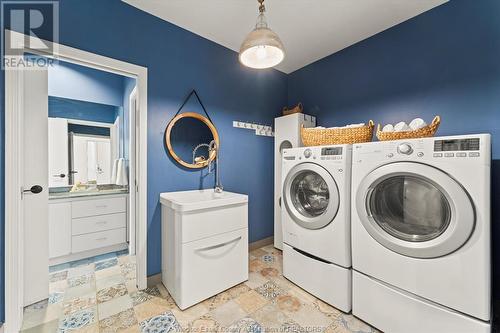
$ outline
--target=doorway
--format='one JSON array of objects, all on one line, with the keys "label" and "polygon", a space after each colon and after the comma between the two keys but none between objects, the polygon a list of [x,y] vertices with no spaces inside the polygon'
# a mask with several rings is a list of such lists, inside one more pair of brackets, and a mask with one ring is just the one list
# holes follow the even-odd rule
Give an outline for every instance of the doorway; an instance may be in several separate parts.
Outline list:
[{"label": "doorway", "polygon": [[[49,130],[48,124],[49,102],[47,70],[10,70],[5,73],[6,116],[5,218],[6,256],[5,306],[6,310],[5,332],[17,332],[21,327],[24,306],[48,297],[47,287],[49,266],[64,265],[76,261],[123,250],[135,252],[137,258],[136,281],[138,290],[146,288],[146,242],[147,144],[147,69],[145,68],[61,45],[56,46],[57,54],[49,55],[67,63],[126,77],[135,80],[135,105],[130,111],[128,130],[115,130],[116,117],[107,132],[85,133],[88,129],[102,131],[102,122],[73,119],[77,124],[66,120],[66,130]],[[18,41],[21,56],[34,51],[24,48],[24,40],[30,37],[6,30],[14,42]],[[55,225],[56,234],[50,239],[50,216],[58,215],[58,224],[65,219],[69,222],[62,225],[71,232],[63,235],[61,225]],[[66,194],[63,190],[54,195],[68,195],[51,210],[49,206],[55,192],[51,189],[71,187]],[[55,148],[60,158],[51,158],[49,152],[52,143],[60,145],[66,134],[68,150]],[[114,191],[118,185],[125,193],[108,192],[109,196],[96,198],[90,191],[108,191],[110,185]],[[75,155],[79,161],[83,176],[76,183]],[[70,138],[75,136],[76,127],[84,127],[77,140],[70,143]],[[26,283],[31,275],[38,277],[41,283]],[[117,133],[127,133],[128,147],[125,143],[125,134],[117,141]],[[48,140],[56,132],[64,134],[58,139]],[[80,191],[77,199],[72,193]],[[55,170],[62,166],[61,172]],[[44,121],[47,126],[40,126]],[[29,223],[36,220],[40,223]]]}]

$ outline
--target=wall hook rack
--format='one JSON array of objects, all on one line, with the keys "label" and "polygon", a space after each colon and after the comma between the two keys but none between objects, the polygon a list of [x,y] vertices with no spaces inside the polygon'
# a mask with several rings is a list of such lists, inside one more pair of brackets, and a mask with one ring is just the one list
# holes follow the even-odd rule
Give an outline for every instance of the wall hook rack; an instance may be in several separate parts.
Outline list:
[{"label": "wall hook rack", "polygon": [[238,128],[247,129],[255,131],[255,134],[259,136],[263,136],[274,137],[274,132],[272,126],[259,124],[257,123],[238,121],[233,121],[233,127]]}]

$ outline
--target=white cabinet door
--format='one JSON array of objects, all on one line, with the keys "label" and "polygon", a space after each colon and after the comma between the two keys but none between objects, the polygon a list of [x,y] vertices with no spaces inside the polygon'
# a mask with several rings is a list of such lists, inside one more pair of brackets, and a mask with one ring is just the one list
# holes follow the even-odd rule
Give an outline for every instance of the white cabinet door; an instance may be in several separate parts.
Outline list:
[{"label": "white cabinet door", "polygon": [[61,256],[71,254],[71,227],[72,223],[71,216],[71,202],[65,202],[63,203],[53,203],[49,204],[49,257],[52,259]]},{"label": "white cabinet door", "polygon": [[62,118],[48,118],[48,140],[49,162],[49,172],[48,176],[49,182],[49,187],[68,186],[69,182],[68,181],[69,162],[68,155],[68,124],[66,119]]}]

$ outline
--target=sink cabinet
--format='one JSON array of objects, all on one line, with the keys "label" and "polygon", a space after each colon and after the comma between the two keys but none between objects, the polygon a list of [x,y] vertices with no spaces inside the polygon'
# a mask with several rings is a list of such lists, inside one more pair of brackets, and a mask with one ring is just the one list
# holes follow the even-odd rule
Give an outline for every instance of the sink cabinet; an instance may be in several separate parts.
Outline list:
[{"label": "sink cabinet", "polygon": [[180,309],[185,309],[195,304],[219,293],[248,279],[248,196],[224,191],[223,195],[214,195],[213,190],[176,192],[161,194],[160,199],[162,206],[162,281],[174,299]]},{"label": "sink cabinet", "polygon": [[118,195],[100,195],[77,198],[54,199],[49,201],[49,257],[50,265],[53,265],[120,250],[127,248],[127,203],[128,193]]}]

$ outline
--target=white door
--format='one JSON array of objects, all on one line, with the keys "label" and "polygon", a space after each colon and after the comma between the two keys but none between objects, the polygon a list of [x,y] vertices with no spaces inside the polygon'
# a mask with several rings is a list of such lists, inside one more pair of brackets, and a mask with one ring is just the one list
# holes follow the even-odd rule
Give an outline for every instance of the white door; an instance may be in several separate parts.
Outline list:
[{"label": "white door", "polygon": [[24,305],[29,305],[44,299],[48,298],[48,263],[48,159],[48,80],[47,69],[43,70],[25,70],[24,75],[24,111],[23,116],[24,120],[23,145],[23,177],[22,182],[23,186],[24,242]]},{"label": "white door", "polygon": [[61,118],[48,118],[48,124],[49,128],[48,137],[49,171],[48,175],[49,183],[49,187],[68,186],[69,184],[69,176],[68,139],[68,126],[67,119]]},{"label": "white door", "polygon": [[468,194],[460,184],[448,174],[434,167],[420,163],[408,162],[398,162],[381,166],[367,175],[358,187],[356,197],[356,208],[360,219],[364,227],[372,237],[382,245],[395,252],[407,256],[418,258],[433,258],[443,256],[455,251],[465,243],[473,231],[475,222],[475,213],[474,206]]}]

